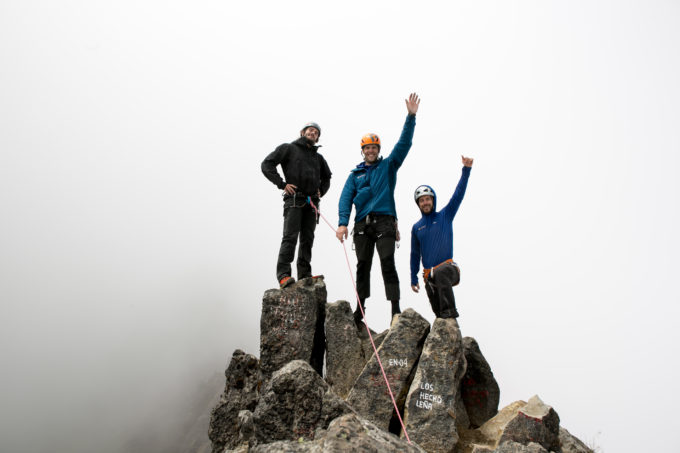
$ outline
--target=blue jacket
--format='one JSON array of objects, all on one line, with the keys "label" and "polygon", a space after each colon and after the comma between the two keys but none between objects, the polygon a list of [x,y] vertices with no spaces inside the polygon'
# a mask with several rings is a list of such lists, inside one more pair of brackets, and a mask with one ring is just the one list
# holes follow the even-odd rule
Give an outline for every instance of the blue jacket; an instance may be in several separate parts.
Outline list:
[{"label": "blue jacket", "polygon": [[416,285],[418,282],[417,278],[421,257],[424,268],[431,268],[453,257],[453,233],[452,222],[463,199],[470,173],[472,167],[463,167],[462,174],[454,193],[447,205],[440,212],[436,212],[436,193],[434,198],[433,211],[427,215],[423,214],[420,220],[414,224],[411,233],[411,255],[410,259],[411,269],[411,285]]},{"label": "blue jacket", "polygon": [[353,203],[356,208],[355,221],[360,221],[370,213],[389,215],[397,217],[394,196],[394,192],[396,184],[396,174],[410,150],[415,126],[415,115],[408,115],[398,142],[388,157],[379,159],[375,164],[368,166],[363,162],[358,165],[351,172],[347,179],[339,200],[339,226],[348,226]]}]

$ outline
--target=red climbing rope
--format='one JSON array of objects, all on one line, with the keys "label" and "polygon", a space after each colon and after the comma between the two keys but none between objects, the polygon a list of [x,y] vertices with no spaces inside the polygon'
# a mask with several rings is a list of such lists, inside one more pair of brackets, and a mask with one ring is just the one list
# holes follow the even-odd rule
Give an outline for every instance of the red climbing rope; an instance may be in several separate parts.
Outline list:
[{"label": "red climbing rope", "polygon": [[[376,357],[379,365],[395,410],[405,436],[409,444],[411,444],[411,442],[399,411],[385,371],[376,348],[374,341],[372,337],[358,293],[355,281],[353,275],[348,255],[344,241],[341,241],[343,248],[349,273],[354,290],[358,306],[362,314],[367,332]],[[319,217],[323,219],[326,224],[335,232],[336,230],[317,208],[313,203],[309,197],[307,200]]]}]

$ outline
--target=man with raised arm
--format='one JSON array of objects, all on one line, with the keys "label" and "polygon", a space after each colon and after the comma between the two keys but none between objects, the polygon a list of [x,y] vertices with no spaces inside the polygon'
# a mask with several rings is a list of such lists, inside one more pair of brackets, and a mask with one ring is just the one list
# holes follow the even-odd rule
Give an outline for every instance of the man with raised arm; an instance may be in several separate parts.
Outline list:
[{"label": "man with raised arm", "polygon": [[[413,92],[405,102],[408,114],[399,140],[390,154],[384,158],[380,156],[381,144],[379,137],[375,134],[367,134],[362,137],[361,142],[363,161],[352,170],[344,186],[339,203],[339,226],[336,232],[337,238],[342,241],[348,237],[348,226],[353,204],[356,210],[353,235],[358,263],[356,277],[360,307],[365,308],[365,301],[370,295],[370,274],[374,252],[377,249],[380,260],[386,295],[392,306],[392,316],[401,312],[399,303],[400,297],[399,280],[395,265],[394,255],[397,238],[397,217],[394,196],[397,172],[410,150],[415,126],[415,118],[421,99]],[[359,323],[363,316],[358,303],[354,313],[355,322]]]},{"label": "man with raised arm", "polygon": [[411,287],[414,292],[418,292],[420,288],[417,278],[421,257],[424,269],[423,278],[427,295],[433,311],[437,317],[446,318],[455,318],[459,316],[456,306],[452,287],[458,284],[460,277],[460,271],[453,259],[453,233],[452,222],[465,194],[467,184],[474,159],[461,156],[463,165],[461,177],[451,199],[441,211],[436,212],[436,194],[430,186],[424,185],[418,187],[414,194],[414,198],[422,214],[421,219],[413,225],[411,236],[411,254],[410,258],[411,272]]}]

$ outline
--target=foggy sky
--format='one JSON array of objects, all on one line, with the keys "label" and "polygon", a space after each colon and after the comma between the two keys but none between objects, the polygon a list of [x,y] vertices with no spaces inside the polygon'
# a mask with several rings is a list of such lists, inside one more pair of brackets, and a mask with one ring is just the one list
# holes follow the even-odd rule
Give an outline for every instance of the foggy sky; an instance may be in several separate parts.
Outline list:
[{"label": "foggy sky", "polygon": [[[302,125],[311,120],[322,125],[321,150],[333,173],[330,190],[320,203],[325,216],[337,223],[337,200],[350,169],[361,161],[359,139],[367,131],[379,134],[386,154],[397,141],[406,113],[403,99],[413,90],[422,97],[412,148],[399,174],[395,195],[403,242],[396,254],[404,308],[411,307],[433,321],[426,295],[412,293],[409,286],[410,226],[420,217],[411,195],[419,184],[433,185],[441,200],[450,197],[459,178],[461,153],[475,158],[467,193],[454,222],[454,256],[463,272],[456,294],[462,334],[476,337],[499,383],[502,406],[537,394],[560,414],[562,427],[606,452],[655,451],[671,445],[677,396],[680,293],[677,288],[680,218],[678,171],[680,164],[680,4],[671,1],[365,2],[197,2],[5,1],[0,7],[0,214],[0,451],[119,451],[132,432],[167,426],[162,417],[185,403],[183,396],[222,370],[236,347],[259,356],[259,317],[262,292],[276,285],[275,266],[282,225],[281,193],[260,173],[260,161],[279,144],[295,140]],[[342,248],[323,222],[317,229],[312,270],[325,275],[330,301],[354,299]],[[388,327],[389,311],[376,261],[367,309],[368,324],[378,332]]]}]

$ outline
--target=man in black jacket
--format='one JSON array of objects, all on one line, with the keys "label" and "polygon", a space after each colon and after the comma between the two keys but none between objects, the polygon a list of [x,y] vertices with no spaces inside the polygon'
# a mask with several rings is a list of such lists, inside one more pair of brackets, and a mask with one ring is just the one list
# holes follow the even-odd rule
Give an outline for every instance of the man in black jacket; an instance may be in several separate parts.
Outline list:
[{"label": "man in black jacket", "polygon": [[[308,202],[308,196],[317,208],[320,198],[328,191],[330,184],[331,172],[323,156],[317,152],[320,145],[316,145],[320,137],[321,129],[317,123],[307,123],[300,132],[300,138],[291,143],[282,144],[266,157],[261,165],[262,173],[283,192],[284,210],[284,221],[283,234],[277,264],[277,279],[282,289],[296,281],[291,275],[291,267],[297,242],[299,235],[300,241],[298,250],[297,269],[298,279],[311,277],[311,252],[317,220],[316,213]],[[281,165],[285,178],[281,177],[276,169],[277,165]]]}]

